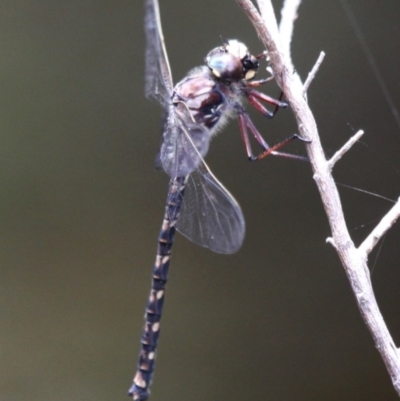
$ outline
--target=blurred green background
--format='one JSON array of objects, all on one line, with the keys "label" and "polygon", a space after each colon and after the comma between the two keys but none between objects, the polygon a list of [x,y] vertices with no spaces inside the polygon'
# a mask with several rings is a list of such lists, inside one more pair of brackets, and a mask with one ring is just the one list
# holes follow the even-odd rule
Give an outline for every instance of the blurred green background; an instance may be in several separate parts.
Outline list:
[{"label": "blurred green background", "polygon": [[[144,57],[143,9],[141,0],[90,1],[4,0],[0,7],[0,401],[86,401],[125,400],[136,365],[144,313],[168,180],[165,174],[154,172],[153,163],[161,138],[161,110],[143,97]],[[238,199],[246,218],[247,232],[243,248],[233,256],[221,256],[196,246],[178,234],[173,258],[151,400],[359,400],[397,400],[388,375],[369,334],[360,317],[348,283],[334,250],[324,242],[330,231],[307,163],[270,157],[258,163],[247,162],[236,122],[232,122],[213,142],[207,160],[216,175]],[[340,2],[308,0],[300,7],[293,45],[293,57],[298,72],[305,78],[322,49],[328,54],[308,93],[327,155],[332,154],[360,127],[367,134],[335,168],[336,180],[395,200],[400,194],[400,131]],[[242,39],[256,54],[263,50],[251,25],[233,0],[161,1],[162,20],[175,83],[192,67],[201,64],[208,51],[220,43],[220,37]],[[376,1],[348,0],[397,107],[400,93],[399,72],[400,4],[397,0]],[[397,344],[400,340],[400,230],[397,224],[386,237],[382,247],[371,256],[372,279],[382,311]],[[360,243],[392,203],[352,190],[340,188],[348,223],[355,242]],[[291,110],[283,110],[270,122],[255,114],[254,121],[270,144],[296,131]],[[291,151],[305,154],[303,144],[293,144]],[[265,89],[275,97],[280,92],[272,83]],[[275,2],[277,12],[282,2]]]}]

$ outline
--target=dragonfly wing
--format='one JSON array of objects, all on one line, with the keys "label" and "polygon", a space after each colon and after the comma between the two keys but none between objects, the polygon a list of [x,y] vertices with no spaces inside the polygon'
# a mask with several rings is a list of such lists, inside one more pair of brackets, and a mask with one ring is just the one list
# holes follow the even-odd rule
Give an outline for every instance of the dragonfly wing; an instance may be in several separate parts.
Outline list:
[{"label": "dragonfly wing", "polygon": [[145,0],[145,23],[146,39],[145,88],[145,93],[146,97],[156,99],[166,110],[170,103],[170,99],[173,89],[173,84],[171,71],[167,55],[161,24],[158,1],[156,0]]},{"label": "dragonfly wing", "polygon": [[174,105],[169,105],[170,110],[165,125],[164,130],[163,141],[160,152],[160,157],[161,163],[164,169],[171,178],[185,176],[196,170],[199,165],[203,162],[203,158],[208,151],[210,139],[209,131],[199,124],[193,122],[188,111],[184,112],[178,111]]},{"label": "dragonfly wing", "polygon": [[193,242],[199,245],[218,253],[227,254],[235,253],[241,246],[243,242],[245,233],[245,222],[243,214],[239,205],[229,192],[217,179],[211,172],[204,162],[190,175],[183,199],[180,215],[177,225],[177,229],[185,236]]}]

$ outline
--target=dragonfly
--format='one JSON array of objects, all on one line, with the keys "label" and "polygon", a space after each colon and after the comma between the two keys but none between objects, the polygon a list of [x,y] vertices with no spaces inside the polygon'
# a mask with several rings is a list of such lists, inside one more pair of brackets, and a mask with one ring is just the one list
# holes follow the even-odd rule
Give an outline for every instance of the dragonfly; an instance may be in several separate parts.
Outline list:
[{"label": "dragonfly", "polygon": [[[146,400],[149,396],[149,390],[154,370],[155,354],[160,331],[160,324],[168,275],[172,247],[176,229],[193,242],[218,253],[227,254],[235,253],[242,245],[245,233],[245,220],[239,204],[213,174],[204,160],[211,139],[226,123],[229,118],[237,116],[243,142],[249,159],[258,160],[271,154],[297,158],[302,157],[278,152],[280,148],[299,136],[294,135],[269,148],[242,105],[247,101],[266,117],[271,118],[279,108],[287,107],[286,103],[268,96],[254,89],[272,78],[254,80],[259,67],[259,61],[267,57],[265,52],[253,57],[244,44],[236,40],[228,40],[208,53],[205,64],[190,71],[183,80],[174,87],[161,24],[158,0],[145,0],[146,59],[145,96],[159,102],[166,114],[161,148],[156,163],[169,175],[170,180],[164,217],[158,240],[157,256],[153,269],[152,284],[145,315],[145,325],[141,339],[141,347],[137,369],[129,394],[135,400]],[[263,150],[257,157],[253,155],[249,138],[249,130]],[[271,113],[262,103],[274,105],[276,109]]]}]

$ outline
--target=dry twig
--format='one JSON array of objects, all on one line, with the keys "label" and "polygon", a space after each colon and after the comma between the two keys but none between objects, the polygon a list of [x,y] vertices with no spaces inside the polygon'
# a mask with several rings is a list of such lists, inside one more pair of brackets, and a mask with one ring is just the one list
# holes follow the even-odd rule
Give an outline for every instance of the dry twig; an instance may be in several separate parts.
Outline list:
[{"label": "dry twig", "polygon": [[349,151],[352,146],[359,140],[364,133],[364,131],[363,130],[359,130],[356,134],[351,137],[331,158],[328,163],[329,163],[329,168],[332,170],[335,164],[341,159],[343,155]]},{"label": "dry twig", "polygon": [[308,75],[303,87],[304,94],[306,95],[306,94],[311,83],[315,77],[323,61],[325,56],[325,52],[321,51],[321,52],[314,66]]},{"label": "dry twig", "polygon": [[[330,225],[332,236],[329,240],[336,249],[356,298],[358,306],[365,323],[370,331],[376,347],[381,355],[391,378],[396,391],[400,396],[400,356],[378,307],[372,287],[367,264],[367,254],[373,247],[381,236],[394,222],[400,215],[400,200],[378,225],[364,243],[357,250],[349,234],[344,217],[338,192],[331,173],[331,166],[352,146],[345,147],[340,150],[337,157],[330,161],[326,160],[320,141],[316,123],[313,115],[303,95],[303,85],[298,74],[295,73],[289,56],[283,49],[290,47],[292,27],[286,22],[282,26],[290,35],[279,36],[276,20],[272,5],[270,0],[257,0],[260,13],[250,0],[237,0],[238,4],[243,8],[256,30],[258,35],[269,53],[271,66],[278,84],[282,90],[294,113],[298,124],[299,131],[303,138],[310,139],[311,143],[307,145],[307,149],[313,172]],[[299,0],[286,0],[284,7],[288,10],[292,10],[288,19],[293,24],[296,17]],[[280,43],[283,38],[286,42],[284,46]]]}]

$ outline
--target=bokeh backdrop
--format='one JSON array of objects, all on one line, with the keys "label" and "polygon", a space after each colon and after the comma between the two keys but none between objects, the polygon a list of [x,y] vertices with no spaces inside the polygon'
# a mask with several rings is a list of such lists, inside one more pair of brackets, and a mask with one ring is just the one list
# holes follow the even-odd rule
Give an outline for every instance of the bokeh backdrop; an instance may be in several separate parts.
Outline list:
[{"label": "bokeh backdrop", "polygon": [[[136,365],[144,312],[168,182],[167,176],[154,170],[153,163],[161,137],[161,114],[158,105],[144,99],[144,57],[143,2],[138,0],[91,1],[3,0],[0,9],[0,401],[95,401],[125,400]],[[243,247],[236,255],[222,256],[198,247],[178,234],[174,250],[151,400],[297,400],[397,400],[383,363],[360,317],[348,283],[334,250],[325,241],[330,231],[307,163],[270,157],[254,164],[247,161],[236,122],[232,122],[213,142],[207,160],[216,175],[236,197],[246,217],[247,233]],[[396,0],[347,0],[388,90],[386,95],[339,0],[305,0],[300,8],[293,43],[293,58],[297,70],[305,79],[322,49],[328,54],[308,93],[327,155],[331,155],[360,127],[367,133],[335,168],[336,181],[395,200],[400,195],[400,129],[385,98],[388,94],[399,109],[400,85],[400,3]],[[234,0],[162,1],[160,6],[165,37],[175,83],[192,67],[201,64],[208,51],[220,43],[220,37],[242,39],[256,54],[263,50],[252,27]],[[371,258],[372,280],[381,309],[397,344],[400,340],[400,225],[394,226]],[[341,186],[340,191],[353,240],[358,244],[391,206],[391,201]],[[254,121],[271,144],[297,131],[291,111],[281,110],[272,122],[254,114]],[[292,144],[291,152],[306,154],[303,144]],[[274,97],[280,94],[273,82],[265,90]],[[275,1],[277,13],[282,1]]]}]

